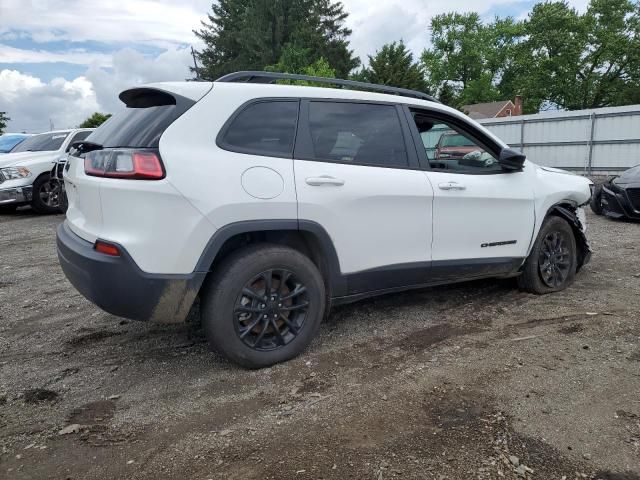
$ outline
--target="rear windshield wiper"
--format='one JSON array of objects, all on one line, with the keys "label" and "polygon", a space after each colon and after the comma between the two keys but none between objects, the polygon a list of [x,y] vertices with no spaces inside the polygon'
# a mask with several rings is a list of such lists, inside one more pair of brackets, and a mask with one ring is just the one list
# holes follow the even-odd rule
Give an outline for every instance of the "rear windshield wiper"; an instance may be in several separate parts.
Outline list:
[{"label": "rear windshield wiper", "polygon": [[78,154],[87,153],[96,150],[100,150],[104,147],[100,144],[82,140],[84,141],[77,141],[72,143],[71,147],[77,150]]}]

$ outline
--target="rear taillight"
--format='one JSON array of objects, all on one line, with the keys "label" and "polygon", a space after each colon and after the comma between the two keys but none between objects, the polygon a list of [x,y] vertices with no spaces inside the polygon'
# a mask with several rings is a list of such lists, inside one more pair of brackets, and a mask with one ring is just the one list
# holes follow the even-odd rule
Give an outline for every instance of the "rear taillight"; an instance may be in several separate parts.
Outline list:
[{"label": "rear taillight", "polygon": [[165,174],[163,166],[158,153],[154,151],[147,150],[125,149],[105,149],[101,150],[96,150],[86,153],[84,161],[86,175],[110,178],[149,180],[158,180],[164,178]]},{"label": "rear taillight", "polygon": [[94,245],[96,251],[107,255],[114,256],[120,256],[119,248],[115,245],[99,240],[97,240]]}]

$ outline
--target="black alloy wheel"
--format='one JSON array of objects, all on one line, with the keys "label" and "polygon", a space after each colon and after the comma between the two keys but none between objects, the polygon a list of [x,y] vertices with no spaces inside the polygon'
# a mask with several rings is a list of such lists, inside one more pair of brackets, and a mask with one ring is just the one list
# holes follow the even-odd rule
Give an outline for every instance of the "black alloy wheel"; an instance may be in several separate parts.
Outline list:
[{"label": "black alloy wheel", "polygon": [[564,284],[569,276],[572,264],[570,255],[569,242],[565,237],[564,232],[557,231],[553,231],[546,234],[541,246],[538,262],[539,271],[543,282],[549,287],[556,288]]},{"label": "black alloy wheel", "polygon": [[307,316],[309,305],[306,286],[291,271],[284,269],[271,269],[263,272],[251,279],[243,288],[236,301],[234,312],[234,324],[237,335],[250,348],[259,351],[270,351],[286,345],[296,338],[304,327]]},{"label": "black alloy wheel", "polygon": [[305,350],[318,332],[328,301],[324,280],[319,270],[310,258],[299,251],[284,245],[258,243],[243,247],[229,254],[219,263],[215,265],[200,292],[201,306],[200,311],[202,324],[212,349],[238,364],[248,368],[263,368],[291,359]]},{"label": "black alloy wheel", "polygon": [[545,219],[532,248],[530,254],[523,265],[521,274],[516,279],[521,290],[536,294],[545,294],[562,291],[573,283],[576,274],[578,262],[577,258],[578,249],[573,229],[565,219],[551,214]]}]

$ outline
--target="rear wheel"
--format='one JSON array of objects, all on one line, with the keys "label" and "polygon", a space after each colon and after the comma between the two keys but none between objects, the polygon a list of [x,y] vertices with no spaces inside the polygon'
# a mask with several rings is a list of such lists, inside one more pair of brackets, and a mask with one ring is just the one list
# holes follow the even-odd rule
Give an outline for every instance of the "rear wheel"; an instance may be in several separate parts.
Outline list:
[{"label": "rear wheel", "polygon": [[602,191],[603,185],[597,185],[594,189],[590,202],[590,207],[593,212],[597,215],[603,215],[602,198]]},{"label": "rear wheel", "polygon": [[311,260],[297,251],[286,247],[274,245],[253,245],[232,254],[221,263],[203,289],[201,297],[202,305],[202,322],[211,347],[233,361],[247,368],[259,368],[269,366],[295,357],[307,347],[318,331],[325,309],[325,291],[322,276]]},{"label": "rear wheel", "polygon": [[518,284],[521,289],[532,293],[541,294],[553,293],[563,290],[573,283],[577,267],[577,248],[573,230],[565,220],[559,217],[551,216],[545,220],[535,243],[527,260],[522,274],[518,279]]},{"label": "rear wheel", "polygon": [[59,213],[62,211],[60,207],[62,188],[60,181],[51,178],[49,174],[43,174],[34,181],[33,190],[32,207],[37,213],[46,214]]}]

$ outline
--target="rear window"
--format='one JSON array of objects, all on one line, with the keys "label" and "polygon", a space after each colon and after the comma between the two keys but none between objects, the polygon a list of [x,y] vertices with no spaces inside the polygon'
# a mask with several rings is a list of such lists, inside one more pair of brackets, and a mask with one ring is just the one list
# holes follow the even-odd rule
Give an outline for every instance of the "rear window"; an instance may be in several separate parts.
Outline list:
[{"label": "rear window", "polygon": [[32,151],[36,152],[43,151],[56,151],[61,147],[70,132],[56,132],[54,133],[49,133],[32,136],[26,139],[15,147],[11,152],[12,153]]},{"label": "rear window", "polygon": [[177,118],[176,111],[176,105],[163,105],[144,108],[128,108],[114,115],[87,137],[87,141],[99,144],[106,148],[121,147],[144,148],[157,148],[162,134],[171,123]]},{"label": "rear window", "polygon": [[262,101],[249,105],[237,114],[223,131],[219,143],[220,147],[227,150],[250,154],[288,158],[292,156],[298,113],[298,101],[275,100],[273,101]]},{"label": "rear window", "polygon": [[101,125],[90,135],[86,138],[87,142],[95,143],[107,148],[123,147],[132,148],[158,148],[160,139],[165,130],[179,117],[196,103],[192,100],[179,95],[148,88],[134,88],[121,93],[119,97],[126,105],[126,109],[114,115]]}]

